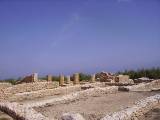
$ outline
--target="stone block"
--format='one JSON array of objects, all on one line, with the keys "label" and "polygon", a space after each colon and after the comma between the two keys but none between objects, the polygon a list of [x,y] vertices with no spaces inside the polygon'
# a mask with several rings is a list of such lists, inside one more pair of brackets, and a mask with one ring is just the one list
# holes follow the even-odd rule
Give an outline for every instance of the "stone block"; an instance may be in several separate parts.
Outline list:
[{"label": "stone block", "polygon": [[59,85],[62,86],[64,85],[64,75],[60,75]]},{"label": "stone block", "polygon": [[79,73],[75,73],[74,75],[74,79],[73,84],[79,84]]},{"label": "stone block", "polygon": [[51,75],[47,75],[47,81],[50,82],[52,81],[52,76]]},{"label": "stone block", "polygon": [[66,82],[68,84],[70,84],[70,76],[68,74]]}]

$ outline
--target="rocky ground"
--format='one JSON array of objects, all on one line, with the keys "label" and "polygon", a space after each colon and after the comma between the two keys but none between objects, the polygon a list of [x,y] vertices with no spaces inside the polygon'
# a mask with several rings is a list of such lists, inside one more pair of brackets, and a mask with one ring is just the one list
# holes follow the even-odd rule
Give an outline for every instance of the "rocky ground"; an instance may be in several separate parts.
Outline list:
[{"label": "rocky ground", "polygon": [[160,104],[154,108],[147,113],[139,119],[142,120],[160,120]]},{"label": "rocky ground", "polygon": [[6,114],[0,111],[0,120],[13,120],[13,118],[12,118]]},{"label": "rocky ground", "polygon": [[[25,109],[33,107],[33,109],[34,113],[39,114],[36,112],[38,112],[44,115],[44,116],[40,115],[45,118],[46,117],[50,119],[48,120],[55,119],[60,119],[63,114],[66,113],[79,113],[87,120],[99,120],[108,114],[123,110],[129,107],[129,108],[133,106],[135,102],[150,96],[152,96],[156,94],[160,94],[160,91],[156,90],[158,89],[152,89],[156,91],[155,91],[131,92],[124,91],[118,92],[118,87],[114,86],[110,87],[110,86],[106,87],[97,85],[92,86],[84,85],[86,86],[81,86],[70,88],[57,88],[56,91],[51,89],[44,90],[30,91],[17,93],[10,97],[10,99],[16,102],[16,110],[22,110],[19,108],[23,108],[22,106],[26,107]],[[160,105],[159,105],[145,114],[146,115],[141,114],[139,115],[144,115],[138,120],[160,120]],[[0,112],[0,120],[13,120],[12,118],[2,112]],[[153,85],[148,85],[150,86],[146,87],[143,84],[142,89],[146,88],[148,90],[153,90],[149,88],[148,87],[153,87]],[[10,105],[6,104],[10,109],[10,106],[14,103],[8,104]],[[32,116],[30,113],[26,116]],[[18,104],[20,107],[17,107]],[[21,114],[21,111],[18,113]],[[11,108],[15,108],[14,106]],[[29,117],[29,119],[33,119]],[[29,111],[31,110],[26,109]],[[149,104],[146,105],[149,106]],[[142,86],[137,86],[140,87]]]},{"label": "rocky ground", "polygon": [[[119,93],[111,94],[106,94],[89,97],[84,98],[73,102],[62,104],[53,105],[45,107],[41,107],[35,108],[35,110],[41,113],[45,116],[49,117],[50,119],[54,118],[59,119],[62,114],[65,113],[69,112],[78,113],[82,114],[87,120],[96,120],[101,118],[105,116],[106,114],[121,110],[133,105],[135,101],[154,95],[160,92],[117,92]],[[149,118],[148,120],[150,120]]]}]

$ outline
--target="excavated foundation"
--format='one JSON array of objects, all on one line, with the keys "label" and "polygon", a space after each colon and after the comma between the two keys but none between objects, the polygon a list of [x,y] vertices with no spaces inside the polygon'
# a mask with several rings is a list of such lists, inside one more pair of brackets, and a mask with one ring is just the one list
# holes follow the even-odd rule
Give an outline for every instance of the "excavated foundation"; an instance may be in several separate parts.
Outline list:
[{"label": "excavated foundation", "polygon": [[53,118],[57,119],[61,119],[61,116],[66,113],[78,113],[82,115],[86,120],[95,120],[102,119],[107,114],[109,114],[115,112],[120,111],[129,107],[130,106],[134,105],[135,102],[141,99],[145,99],[147,97],[158,94],[156,93],[158,92],[115,92],[117,93],[105,94],[107,93],[101,94],[95,94],[92,96],[84,96],[84,97],[73,101],[69,101],[64,103],[60,103],[47,105],[43,107],[34,107],[34,109],[38,112],[42,113],[45,116],[49,117],[49,119]]},{"label": "excavated foundation", "polygon": [[[56,119],[61,120],[118,120],[134,120],[138,119],[143,120],[143,119],[150,120],[158,119],[159,117],[160,100],[159,81],[155,81],[150,83],[144,84],[146,83],[129,86],[124,86],[118,85],[108,86],[107,84],[98,82],[94,83],[89,83],[81,85],[74,85],[62,87],[58,87],[56,88],[52,86],[54,84],[45,83],[47,82],[41,83],[36,83],[23,85],[11,86],[7,85],[6,88],[1,89],[1,94],[0,110],[2,111],[0,114],[0,120],[3,118],[6,120],[12,120],[12,118],[19,120],[52,120]],[[35,85],[39,85],[37,89]],[[29,89],[32,88],[32,90]]]}]

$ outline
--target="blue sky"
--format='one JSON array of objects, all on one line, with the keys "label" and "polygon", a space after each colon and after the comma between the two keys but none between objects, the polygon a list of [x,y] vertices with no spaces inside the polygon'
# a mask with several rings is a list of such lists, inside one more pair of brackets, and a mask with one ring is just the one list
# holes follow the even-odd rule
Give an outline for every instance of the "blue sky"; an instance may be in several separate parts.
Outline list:
[{"label": "blue sky", "polygon": [[156,67],[160,66],[160,0],[0,0],[0,79],[21,76],[29,74],[33,72],[37,72],[41,75],[51,74],[56,75],[61,73],[66,74],[71,74],[75,72],[80,72],[93,73],[101,71],[108,71],[115,72],[121,70],[128,69],[147,68],[155,66]]}]

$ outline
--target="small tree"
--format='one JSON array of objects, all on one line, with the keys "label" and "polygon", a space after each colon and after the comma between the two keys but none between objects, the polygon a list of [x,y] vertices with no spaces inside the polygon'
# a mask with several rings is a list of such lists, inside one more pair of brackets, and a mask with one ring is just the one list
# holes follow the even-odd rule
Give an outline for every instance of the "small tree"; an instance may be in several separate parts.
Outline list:
[{"label": "small tree", "polygon": [[87,81],[91,79],[91,75],[83,73],[81,73],[79,74],[80,80],[81,81]]}]

